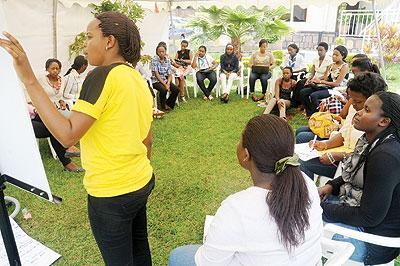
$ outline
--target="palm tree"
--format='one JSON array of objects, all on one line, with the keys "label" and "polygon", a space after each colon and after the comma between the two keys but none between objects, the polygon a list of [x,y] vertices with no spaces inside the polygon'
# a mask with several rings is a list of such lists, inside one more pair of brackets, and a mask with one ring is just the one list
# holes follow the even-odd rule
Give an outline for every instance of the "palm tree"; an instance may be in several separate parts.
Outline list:
[{"label": "palm tree", "polygon": [[274,9],[267,7],[260,9],[253,7],[246,9],[239,7],[236,10],[228,7],[220,8],[212,5],[209,9],[201,7],[198,15],[188,23],[188,27],[192,28],[198,33],[192,39],[196,41],[206,42],[210,40],[215,40],[224,35],[230,37],[233,45],[235,53],[239,53],[242,44],[250,39],[257,38],[263,38],[272,43],[280,39],[280,37],[290,32],[290,28],[282,19],[284,15],[289,11],[285,8],[281,7]]}]

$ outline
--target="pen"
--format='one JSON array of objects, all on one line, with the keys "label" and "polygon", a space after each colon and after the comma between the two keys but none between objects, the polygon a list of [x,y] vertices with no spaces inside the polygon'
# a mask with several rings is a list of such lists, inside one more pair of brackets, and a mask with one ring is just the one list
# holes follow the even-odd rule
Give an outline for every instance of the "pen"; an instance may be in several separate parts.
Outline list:
[{"label": "pen", "polygon": [[316,142],[317,136],[318,135],[315,135],[313,140],[311,150],[313,150]]}]

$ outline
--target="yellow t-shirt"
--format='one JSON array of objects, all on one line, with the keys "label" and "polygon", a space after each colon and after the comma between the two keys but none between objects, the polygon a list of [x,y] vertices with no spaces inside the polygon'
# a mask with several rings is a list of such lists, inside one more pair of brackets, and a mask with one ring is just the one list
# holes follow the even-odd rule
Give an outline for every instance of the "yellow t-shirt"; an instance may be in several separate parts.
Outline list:
[{"label": "yellow t-shirt", "polygon": [[97,197],[111,197],[126,194],[141,189],[151,180],[153,170],[147,157],[147,148],[142,142],[148,135],[152,121],[152,110],[153,100],[149,88],[139,73],[130,66],[123,64],[111,64],[113,65],[97,67],[89,74],[83,83],[79,98],[74,106],[73,111],[84,113],[96,119],[94,123],[81,139],[81,156],[82,164],[86,171],[84,179],[84,185],[89,195]]}]

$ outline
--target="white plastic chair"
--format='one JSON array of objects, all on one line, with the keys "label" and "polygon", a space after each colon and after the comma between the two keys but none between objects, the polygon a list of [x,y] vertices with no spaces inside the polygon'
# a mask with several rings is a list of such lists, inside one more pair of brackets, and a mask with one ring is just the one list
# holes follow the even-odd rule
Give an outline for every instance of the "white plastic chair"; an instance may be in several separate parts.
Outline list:
[{"label": "white plastic chair", "polygon": [[[342,227],[335,224],[329,224],[329,223],[325,225],[324,230],[325,237],[332,238],[333,234],[338,234],[355,239],[369,243],[382,246],[396,248],[400,248],[400,237],[385,237],[357,231],[347,228]],[[339,265],[349,266],[364,265],[363,263],[352,261],[348,261],[345,263]],[[394,266],[394,260],[390,262],[385,264],[379,264],[379,266]]]},{"label": "white plastic chair", "polygon": [[[241,61],[240,63],[239,61],[240,76],[237,76],[234,80],[234,81],[238,81],[238,89],[240,90],[240,94],[243,99],[244,96],[243,81],[244,81],[243,77],[244,71],[244,66]],[[222,95],[222,86],[221,81],[219,77],[220,73],[220,67],[218,67],[217,70],[218,82],[216,86],[216,97],[218,97]]]},{"label": "white plastic chair", "polygon": [[325,266],[341,266],[350,258],[353,253],[355,249],[355,248],[352,244],[347,242],[337,241],[324,237],[323,237],[321,241],[322,249],[322,256],[327,259],[327,260],[324,265]]},{"label": "white plastic chair", "polygon": [[[274,95],[274,85],[276,81],[280,76],[281,74],[281,70],[278,68],[280,67],[276,67],[272,70],[272,74],[271,77],[268,81],[267,86],[267,92],[269,92],[273,97]],[[247,83],[248,85],[246,97],[247,99],[249,98],[250,90],[250,85],[249,81],[251,72],[251,68],[249,67],[247,68],[248,72]]]},{"label": "white plastic chair", "polygon": [[[46,138],[50,149],[52,155],[55,160],[58,160],[58,157],[51,143],[50,138]],[[37,140],[37,144],[39,148],[39,138],[35,139]]]}]

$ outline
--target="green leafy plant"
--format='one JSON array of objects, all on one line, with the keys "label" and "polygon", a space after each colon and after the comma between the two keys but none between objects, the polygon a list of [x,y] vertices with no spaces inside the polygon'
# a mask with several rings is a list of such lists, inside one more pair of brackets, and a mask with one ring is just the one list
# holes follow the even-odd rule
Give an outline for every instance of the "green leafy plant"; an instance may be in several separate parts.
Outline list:
[{"label": "green leafy plant", "polygon": [[192,39],[192,41],[205,43],[208,41],[217,39],[223,35],[230,37],[236,53],[241,51],[241,45],[248,40],[256,38],[264,38],[271,43],[275,42],[290,32],[290,28],[283,20],[284,15],[287,13],[287,9],[283,7],[279,7],[275,9],[267,7],[260,9],[253,7],[246,9],[240,7],[233,9],[228,7],[220,8],[212,6],[209,8],[200,7],[200,12],[188,23],[188,27],[193,28],[197,33]]},{"label": "green leafy plant", "polygon": [[99,5],[93,4],[88,5],[93,9],[92,14],[95,16],[103,12],[110,11],[115,11],[123,13],[136,23],[136,22],[140,21],[144,18],[144,14],[145,12],[143,8],[132,0],[127,0],[123,1],[119,0],[113,1],[108,0],[103,0]]},{"label": "green leafy plant", "polygon": [[[108,0],[104,0],[98,5],[92,3],[88,6],[92,8],[92,14],[95,16],[103,12],[110,11],[116,11],[124,14],[136,23],[141,21],[144,17],[145,11],[140,5],[136,3],[132,0],[120,0],[112,1]],[[84,32],[80,32],[75,38],[73,43],[69,47],[69,60],[73,57],[77,56],[83,52],[84,44],[86,37]],[[145,45],[142,41],[142,47]]]},{"label": "green leafy plant", "polygon": [[335,40],[335,44],[338,45],[345,45],[346,41],[344,37],[337,37]]}]

